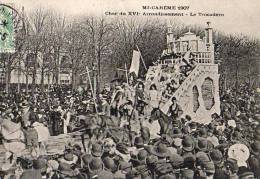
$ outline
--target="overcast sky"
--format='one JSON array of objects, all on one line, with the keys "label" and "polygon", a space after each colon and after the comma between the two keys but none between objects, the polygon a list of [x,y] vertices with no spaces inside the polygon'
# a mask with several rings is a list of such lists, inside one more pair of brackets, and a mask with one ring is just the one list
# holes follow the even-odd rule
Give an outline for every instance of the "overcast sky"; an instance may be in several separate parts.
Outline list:
[{"label": "overcast sky", "polygon": [[[207,21],[211,21],[213,27],[226,33],[242,33],[256,37],[260,39],[260,0],[0,0],[0,2],[12,2],[21,7],[23,5],[26,11],[31,11],[36,8],[40,6],[54,9],[68,15],[75,15],[88,14],[103,15],[107,11],[121,12],[122,11],[136,11],[143,12],[142,7],[144,5],[166,5],[173,6],[188,5],[190,10],[185,12],[220,13],[226,14],[224,17],[179,17],[178,19],[183,22],[187,24],[195,24],[193,23],[204,25]],[[160,10],[160,12],[170,12],[166,11]],[[151,12],[159,12],[157,11],[148,11]]]}]

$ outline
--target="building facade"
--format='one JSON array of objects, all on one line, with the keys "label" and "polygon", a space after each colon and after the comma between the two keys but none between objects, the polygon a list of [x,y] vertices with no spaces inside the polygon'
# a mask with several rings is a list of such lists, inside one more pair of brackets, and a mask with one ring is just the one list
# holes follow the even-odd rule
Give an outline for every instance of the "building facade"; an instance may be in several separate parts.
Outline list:
[{"label": "building facade", "polygon": [[[40,52],[36,57],[32,53],[28,53],[21,59],[16,58],[12,64],[12,70],[10,76],[10,84],[32,84],[33,80],[33,73],[36,68],[35,84],[41,84],[50,85],[54,84],[69,85],[71,84],[72,70],[71,71],[72,65],[71,60],[69,56],[65,53],[61,53],[59,58],[58,65],[56,65],[54,60],[50,55],[49,59],[44,59],[43,55]],[[6,80],[5,67],[4,60],[0,60],[2,61],[0,68],[0,84],[5,84]],[[59,76],[58,77],[58,82],[56,79],[55,75]]]}]

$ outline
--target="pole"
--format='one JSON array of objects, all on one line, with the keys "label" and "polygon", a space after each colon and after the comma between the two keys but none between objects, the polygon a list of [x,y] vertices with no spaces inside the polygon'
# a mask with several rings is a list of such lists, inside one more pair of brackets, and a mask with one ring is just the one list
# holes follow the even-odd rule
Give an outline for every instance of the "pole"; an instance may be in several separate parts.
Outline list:
[{"label": "pole", "polygon": [[18,74],[18,90],[17,88],[18,92],[19,94],[20,92],[20,85],[21,81],[20,83],[21,71],[21,61],[19,60]]},{"label": "pole", "polygon": [[125,68],[126,78],[127,84],[129,84],[128,77],[128,75],[127,66],[125,62]]},{"label": "pole", "polygon": [[138,46],[136,45],[138,51],[139,51],[141,59],[142,62],[146,71],[147,71],[147,68],[144,62],[144,60],[142,56],[141,52]]},{"label": "pole", "polygon": [[88,78],[90,85],[91,91],[93,98],[93,100],[96,112],[98,112],[97,108],[97,104],[96,103],[93,89],[91,80],[89,72],[90,72],[88,68],[89,67],[86,67]]},{"label": "pole", "polygon": [[49,92],[50,88],[50,73],[48,70],[48,80],[47,93],[48,98],[47,99],[48,105],[50,102],[50,96]]}]

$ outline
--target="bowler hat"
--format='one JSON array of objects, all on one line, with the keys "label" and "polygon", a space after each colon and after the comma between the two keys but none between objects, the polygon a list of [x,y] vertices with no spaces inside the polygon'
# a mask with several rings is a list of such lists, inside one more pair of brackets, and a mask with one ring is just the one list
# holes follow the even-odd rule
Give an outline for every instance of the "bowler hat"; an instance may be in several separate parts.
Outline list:
[{"label": "bowler hat", "polygon": [[82,160],[84,165],[88,165],[91,161],[93,158],[94,157],[90,154],[86,154],[82,156]]},{"label": "bowler hat", "polygon": [[144,143],[143,138],[141,137],[136,137],[134,141],[134,145],[137,147],[143,147]]},{"label": "bowler hat", "polygon": [[210,174],[214,174],[215,172],[215,166],[213,161],[210,161],[206,162],[202,162],[201,166],[204,170],[206,173]]},{"label": "bowler hat", "polygon": [[44,172],[46,172],[47,168],[47,161],[46,160],[42,158],[38,158],[37,160],[33,160],[33,168],[41,171],[41,173]]},{"label": "bowler hat", "polygon": [[196,144],[196,149],[200,151],[207,151],[208,149],[208,143],[207,139],[199,138]]},{"label": "bowler hat", "polygon": [[188,151],[189,152],[193,150],[194,148],[194,143],[193,139],[189,136],[185,136],[183,140],[182,141],[182,147],[184,151]]},{"label": "bowler hat", "polygon": [[97,158],[93,158],[93,159],[89,164],[88,168],[91,173],[98,173],[102,171],[103,169],[103,163],[101,159]]},{"label": "bowler hat", "polygon": [[225,163],[226,167],[228,168],[234,173],[238,172],[238,168],[239,170],[238,165],[238,164],[236,159],[228,158]]},{"label": "bowler hat", "polygon": [[168,149],[166,145],[161,143],[162,144],[160,144],[157,146],[153,147],[151,152],[156,156],[161,157],[168,157],[169,155],[170,154]]},{"label": "bowler hat", "polygon": [[93,143],[91,150],[91,154],[96,157],[101,157],[103,153],[103,149],[101,145],[97,143],[95,143],[94,145]]},{"label": "bowler hat", "polygon": [[171,164],[173,168],[179,168],[184,164],[184,160],[183,157],[178,154],[171,154],[171,156],[169,158]]},{"label": "bowler hat", "polygon": [[197,127],[197,123],[195,122],[191,122],[189,125],[191,129],[195,129]]},{"label": "bowler hat", "polygon": [[186,167],[190,167],[194,166],[194,165],[196,161],[196,156],[191,153],[192,152],[188,152],[183,155],[184,162],[184,166]]},{"label": "bowler hat", "polygon": [[58,171],[62,174],[68,176],[75,176],[75,173],[71,167],[71,165],[70,164],[61,162],[62,163],[59,163]]},{"label": "bowler hat", "polygon": [[215,164],[220,164],[222,162],[223,156],[221,152],[222,151],[217,150],[219,149],[215,149],[210,152],[210,156],[214,163]]},{"label": "bowler hat", "polygon": [[206,138],[207,136],[207,132],[206,128],[202,127],[204,128],[200,128],[199,131],[199,136],[202,137]]},{"label": "bowler hat", "polygon": [[209,162],[210,160],[209,156],[204,152],[200,151],[201,152],[197,152],[196,155],[196,159],[198,164],[200,165],[204,162]]},{"label": "bowler hat", "polygon": [[113,159],[109,157],[107,157],[103,159],[104,168],[105,168],[110,171],[113,172],[115,172],[117,168],[117,167]]},{"label": "bowler hat", "polygon": [[172,132],[170,136],[174,138],[178,138],[182,137],[182,133],[180,128],[173,128]]},{"label": "bowler hat", "polygon": [[260,151],[260,141],[255,141],[255,142],[251,144],[251,152],[256,155],[259,155]]},{"label": "bowler hat", "polygon": [[68,154],[67,152],[64,156],[64,158],[62,158],[58,161],[65,163],[67,163],[71,165],[72,164],[76,164],[76,163],[78,159],[78,157],[70,152]]},{"label": "bowler hat", "polygon": [[137,159],[140,161],[145,161],[148,155],[147,151],[145,150],[140,150],[137,155]]}]

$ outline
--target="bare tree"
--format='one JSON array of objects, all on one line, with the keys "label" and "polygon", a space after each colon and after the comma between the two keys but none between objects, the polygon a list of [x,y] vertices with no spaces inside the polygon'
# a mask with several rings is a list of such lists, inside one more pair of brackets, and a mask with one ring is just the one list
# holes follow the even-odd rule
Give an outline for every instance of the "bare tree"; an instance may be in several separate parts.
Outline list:
[{"label": "bare tree", "polygon": [[71,62],[70,66],[72,74],[72,87],[74,90],[77,84],[77,78],[79,74],[80,73],[84,70],[86,65],[89,61],[89,57],[87,51],[89,48],[89,40],[87,35],[83,30],[81,23],[77,20],[75,20],[68,25],[66,29],[65,36],[65,50],[69,57]]},{"label": "bare tree", "polygon": [[[37,9],[29,15],[28,20],[30,27],[29,29],[27,38],[28,42],[28,56],[25,60],[26,68],[26,73],[27,75],[31,74],[32,76],[32,93],[35,90],[37,70],[40,66],[39,61],[40,58],[42,58],[42,53],[43,45],[46,41],[47,37],[47,32],[46,34],[47,29],[46,26],[47,20],[49,13],[47,10],[40,8],[38,9]],[[28,75],[26,78],[27,88],[28,90]]]},{"label": "bare tree", "polygon": [[114,28],[113,23],[110,22],[104,18],[98,18],[90,17],[83,21],[86,32],[89,35],[90,41],[89,40],[90,46],[90,53],[92,58],[92,62],[94,66],[94,69],[96,65],[97,71],[96,75],[97,81],[97,92],[98,92],[101,80],[102,72],[102,64],[104,64],[107,59],[107,57],[111,50],[111,46],[115,39],[114,34]]}]

